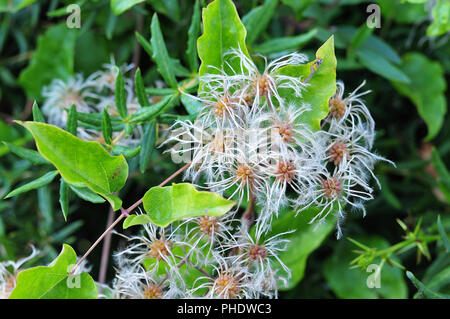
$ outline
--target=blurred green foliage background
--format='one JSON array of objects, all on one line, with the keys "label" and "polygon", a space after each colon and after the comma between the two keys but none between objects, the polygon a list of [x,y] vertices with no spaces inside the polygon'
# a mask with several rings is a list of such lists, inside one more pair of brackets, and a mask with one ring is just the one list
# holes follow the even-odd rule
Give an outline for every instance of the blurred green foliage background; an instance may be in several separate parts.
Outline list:
[{"label": "blurred green foliage background", "polygon": [[[376,172],[382,186],[367,207],[367,216],[349,213],[344,229],[344,238],[338,241],[331,233],[315,251],[302,259],[306,266],[300,283],[280,295],[285,298],[374,298],[441,297],[450,295],[450,255],[445,233],[450,231],[450,118],[447,114],[447,82],[450,70],[450,0],[383,0],[375,1],[353,0],[234,0],[235,4],[247,31],[247,45],[251,54],[263,54],[273,58],[294,51],[302,51],[312,59],[316,50],[330,35],[334,34],[337,60],[337,78],[344,80],[348,94],[364,80],[371,93],[364,98],[376,122],[377,136],[375,147],[378,153],[395,162],[397,167],[382,163],[377,165]],[[150,23],[153,13],[157,11],[169,55],[180,62],[179,73],[189,77],[191,72],[181,65],[190,65],[186,53],[189,29],[195,2],[190,0],[92,0],[66,1],[0,0],[0,140],[19,146],[35,147],[31,136],[13,123],[14,119],[31,119],[33,101],[42,102],[41,89],[55,78],[66,79],[78,72],[87,76],[98,70],[113,57],[118,65],[133,63],[141,69],[146,87],[153,87],[161,78],[152,59],[136,37],[136,32],[146,39],[150,39]],[[28,254],[32,244],[44,251],[38,263],[48,263],[57,255],[62,243],[71,244],[79,254],[85,252],[106,226],[108,205],[97,205],[72,197],[68,222],[64,220],[58,200],[59,185],[54,182],[44,187],[0,202],[0,260],[15,260]],[[138,163],[130,162],[132,181],[120,192],[127,205],[136,201],[150,185],[156,185],[178,168],[162,154],[165,149],[154,149],[151,164],[146,174],[139,174]],[[3,142],[0,146],[0,194],[2,198],[13,189],[44,174],[42,168],[13,154]],[[68,29],[66,5],[77,3],[81,9],[81,28]],[[368,288],[366,280],[372,273],[366,266],[382,263],[381,288]],[[95,280],[99,269],[101,250],[97,248],[89,258]],[[367,20],[380,9],[380,28],[367,28]],[[258,24],[252,23],[251,14],[263,17]],[[118,238],[113,237],[112,248],[122,244]],[[350,262],[355,259],[360,268],[351,268]],[[186,113],[180,105],[175,110],[180,114]],[[204,8],[209,1],[201,0],[199,4]],[[114,275],[111,265],[107,276]]]}]

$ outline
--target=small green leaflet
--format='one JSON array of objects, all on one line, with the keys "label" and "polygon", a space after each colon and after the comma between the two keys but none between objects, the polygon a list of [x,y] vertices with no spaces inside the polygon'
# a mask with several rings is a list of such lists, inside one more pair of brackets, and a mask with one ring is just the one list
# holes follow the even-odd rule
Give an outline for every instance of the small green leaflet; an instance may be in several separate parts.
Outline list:
[{"label": "small green leaflet", "polygon": [[[228,74],[232,74],[234,70],[240,72],[240,63],[236,59],[232,60],[231,57],[223,56],[232,49],[241,49],[248,57],[248,52],[245,42],[246,30],[240,19],[235,6],[231,0],[215,0],[209,4],[202,14],[203,20],[203,34],[199,37],[197,42],[198,54],[202,62],[199,71],[199,76],[209,73],[215,73],[220,72],[213,67],[223,70]],[[228,67],[231,66],[232,70]]]},{"label": "small green leaflet", "polygon": [[17,283],[9,298],[12,299],[97,299],[97,288],[95,282],[89,274],[85,273],[73,275],[69,275],[77,260],[77,256],[74,250],[68,245],[64,244],[60,255],[48,266],[37,266],[20,272],[17,277]]},{"label": "small green leaflet", "polygon": [[203,191],[197,191],[193,185],[189,183],[181,183],[163,187],[153,187],[147,191],[143,198],[143,205],[147,214],[141,215],[130,215],[124,222],[123,227],[124,229],[135,225],[139,225],[151,222],[164,228],[173,222],[184,218],[200,216],[206,215],[211,216],[220,216],[225,214],[235,205],[234,201],[225,199],[216,193]]},{"label": "small green leaflet", "polygon": [[[334,50],[334,37],[332,36],[316,51],[316,60],[304,65],[286,66],[279,69],[278,74],[300,77],[304,80],[309,79],[308,83],[309,85],[302,94],[301,103],[309,104],[312,110],[301,115],[301,121],[310,125],[312,129],[317,130],[320,128],[320,122],[328,113],[328,103],[330,98],[335,94],[336,88],[336,68],[337,62]],[[280,96],[286,99],[288,102],[297,99],[291,89],[279,89]]]}]

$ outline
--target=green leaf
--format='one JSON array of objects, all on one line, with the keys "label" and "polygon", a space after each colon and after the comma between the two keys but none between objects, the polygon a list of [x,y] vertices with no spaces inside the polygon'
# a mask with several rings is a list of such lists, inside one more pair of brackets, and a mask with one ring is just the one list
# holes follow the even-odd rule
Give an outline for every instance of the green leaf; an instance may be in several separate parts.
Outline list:
[{"label": "green leaf", "polygon": [[273,38],[263,43],[253,47],[253,51],[263,55],[267,55],[288,50],[296,50],[313,39],[317,33],[317,29],[312,29],[306,33],[296,36],[289,37]]},{"label": "green leaf", "polygon": [[152,59],[156,62],[158,71],[169,86],[174,88],[177,87],[177,82],[173,71],[173,67],[163,38],[157,14],[155,13],[153,16],[151,24],[151,43],[153,52]]},{"label": "green leaf", "polygon": [[450,2],[447,0],[440,0],[433,6],[432,13],[433,21],[431,25],[427,28],[427,36],[435,37],[450,32]]},{"label": "green leaf", "polygon": [[359,59],[359,62],[371,71],[387,79],[404,83],[410,83],[410,78],[401,70],[397,67],[392,64],[383,56],[368,50],[360,48],[355,53]]},{"label": "green leaf", "polygon": [[19,146],[7,142],[3,142],[11,151],[12,152],[18,156],[29,161],[34,164],[38,165],[43,164],[50,164],[47,160],[40,155],[39,152]]},{"label": "green leaf", "polygon": [[128,147],[120,145],[114,145],[111,150],[111,154],[114,155],[120,155],[122,154],[125,158],[129,159],[135,157],[139,152],[140,154],[141,146],[139,145],[136,147]]},{"label": "green leaf", "polygon": [[440,236],[445,248],[447,253],[450,253],[450,243],[447,235],[445,231],[444,227],[441,222],[440,216],[438,216],[437,223],[438,228]]},{"label": "green leaf", "polygon": [[0,12],[6,12],[15,13],[24,8],[34,3],[37,0],[14,0],[12,1],[2,1],[0,4]]},{"label": "green leaf", "polygon": [[247,31],[247,37],[246,41],[249,46],[257,39],[259,34],[266,29],[274,13],[278,3],[278,0],[265,0],[263,4],[254,8],[241,19]]},{"label": "green leaf", "polygon": [[444,163],[441,159],[437,150],[433,147],[432,152],[432,164],[437,173],[437,182],[438,186],[448,202],[450,203],[450,174],[446,167]]},{"label": "green leaf", "polygon": [[[335,216],[330,216],[325,223],[317,227],[317,224],[309,224],[310,220],[319,212],[317,208],[310,208],[295,216],[296,212],[289,210],[283,210],[279,212],[279,216],[273,221],[271,231],[267,234],[267,238],[285,232],[295,230],[294,232],[287,234],[282,237],[290,240],[285,251],[280,252],[278,256],[282,261],[291,271],[291,277],[288,281],[286,287],[280,287],[281,290],[289,290],[298,284],[302,279],[304,275],[308,257],[314,250],[318,248],[335,227]],[[283,268],[277,262],[276,266],[281,274],[285,274]]]},{"label": "green leaf", "polygon": [[40,99],[42,88],[54,79],[59,79],[66,80],[73,75],[74,58],[76,31],[67,27],[65,23],[61,23],[50,28],[44,34],[39,36],[37,42],[37,47],[30,61],[30,63],[20,74],[18,82],[25,90],[29,98],[34,99]]},{"label": "green leaf", "polygon": [[448,294],[450,291],[450,287],[448,287],[450,283],[450,267],[447,267],[434,276],[427,284],[428,288],[438,292],[439,293],[443,293]]},{"label": "green leaf", "polygon": [[419,53],[407,53],[402,58],[401,70],[412,80],[409,84],[402,83],[394,81],[393,85],[401,94],[409,98],[416,106],[419,114],[425,122],[428,128],[428,133],[425,140],[428,141],[434,138],[440,130],[443,124],[444,117],[446,113],[447,107],[446,99],[444,93],[446,89],[446,83],[441,65],[437,62],[430,60],[425,56]]},{"label": "green leaf", "polygon": [[[343,240],[338,243],[334,250],[333,254],[325,261],[324,268],[324,274],[328,284],[332,291],[340,298],[350,298],[363,299],[384,297],[385,298],[407,298],[408,290],[401,269],[386,263],[383,264],[378,277],[376,272],[381,262],[381,259],[374,259],[369,266],[365,269],[359,268],[350,268],[350,261],[355,258],[354,247],[349,241]],[[384,238],[372,236],[359,238],[357,240],[370,247],[381,249],[389,247],[389,244]],[[375,284],[379,283],[379,289],[376,284],[373,288],[369,288],[368,282],[375,279]],[[389,257],[394,261],[398,261],[396,257]]]},{"label": "green leaf", "polygon": [[[279,73],[285,75],[300,77],[304,80],[309,79],[309,85],[302,94],[301,102],[311,105],[312,110],[308,112],[303,113],[299,120],[310,125],[312,129],[316,130],[320,129],[320,122],[328,113],[328,101],[336,93],[336,68],[337,62],[334,51],[334,37],[332,36],[316,51],[316,60],[304,65],[290,66],[286,66],[279,69]],[[280,95],[288,101],[297,99],[292,90],[286,89],[280,89]],[[317,69],[316,65],[316,61],[322,61]]]},{"label": "green leaf", "polygon": [[70,276],[70,272],[76,262],[77,258],[75,251],[68,245],[64,244],[60,255],[48,266],[40,266],[21,271],[17,277],[17,283],[9,298],[12,299],[97,299],[97,288],[95,283],[89,274],[85,273]]},{"label": "green leaf", "polygon": [[111,0],[111,2],[110,3],[112,12],[116,15],[119,15],[128,10],[137,4],[138,4],[145,1],[146,0]]},{"label": "green leaf", "polygon": [[141,108],[139,110],[132,114],[129,120],[129,123],[140,123],[152,120],[157,116],[165,109],[173,105],[177,101],[177,97],[174,95],[167,95],[169,96],[164,96],[161,100],[154,104],[147,107]]},{"label": "green leaf", "polygon": [[65,221],[67,221],[67,218],[69,210],[69,188],[67,184],[62,177],[60,180],[60,184],[59,201],[61,208]]},{"label": "green leaf", "polygon": [[36,122],[40,122],[45,123],[45,119],[36,101],[34,101],[32,108],[32,109],[33,120]]},{"label": "green leaf", "polygon": [[182,94],[181,97],[181,102],[184,106],[189,115],[197,116],[203,106],[203,104],[199,101],[186,94]]},{"label": "green leaf", "polygon": [[196,45],[200,32],[201,27],[200,6],[197,0],[196,0],[190,26],[188,32],[188,42],[187,47],[186,54],[191,71],[197,72],[199,66],[198,61],[197,49]]},{"label": "green leaf", "polygon": [[104,203],[105,199],[95,193],[88,188],[86,187],[79,187],[72,184],[66,182],[69,186],[72,191],[79,197],[84,200],[97,204],[98,203]]},{"label": "green leaf", "polygon": [[40,188],[52,182],[54,178],[58,173],[58,171],[54,170],[56,171],[51,171],[40,177],[26,184],[15,189],[6,195],[4,198],[9,198],[25,192],[27,192],[34,189]]},{"label": "green leaf", "polygon": [[228,56],[223,55],[233,49],[240,49],[248,56],[247,48],[245,44],[246,30],[244,26],[240,20],[234,4],[231,0],[215,0],[209,4],[202,14],[203,20],[203,34],[198,38],[197,45],[199,58],[201,59],[201,65],[199,71],[200,76],[209,73],[219,73],[215,68],[222,70],[227,74],[231,74],[235,71],[240,73],[240,62]]},{"label": "green leaf", "polygon": [[[77,119],[82,126],[88,126],[88,128],[92,128],[97,130],[101,130],[102,123],[103,119],[103,113],[87,113],[77,112]],[[124,125],[121,118],[117,117],[113,117],[111,118],[110,118],[113,132],[114,131],[121,131],[124,129]]]},{"label": "green leaf", "polygon": [[111,144],[112,142],[112,127],[111,120],[106,108],[103,109],[102,129],[102,133],[106,144]]},{"label": "green leaf", "polygon": [[124,85],[124,81],[120,71],[119,71],[117,75],[115,87],[115,99],[116,107],[121,118],[125,119],[127,117],[128,113],[126,103],[126,93]]},{"label": "green leaf", "polygon": [[145,89],[140,69],[138,67],[135,74],[135,90],[136,94],[139,104],[143,107],[149,106],[150,104]]},{"label": "green leaf", "polygon": [[418,289],[418,293],[420,294],[424,294],[426,296],[430,298],[437,299],[442,299],[446,298],[442,295],[430,289],[426,286],[414,276],[414,274],[409,271],[405,271],[407,276],[416,287]]},{"label": "green leaf", "polygon": [[140,153],[139,161],[139,165],[141,173],[144,173],[150,161],[154,146],[156,141],[157,131],[157,127],[156,120],[152,120],[152,121],[146,124],[144,134],[141,145],[142,145],[142,149]]},{"label": "green leaf", "polygon": [[130,215],[124,222],[123,228],[150,222],[162,227],[166,227],[173,222],[184,218],[207,215],[210,216],[220,216],[226,213],[234,206],[235,202],[223,198],[217,193],[202,191],[197,191],[193,185],[188,183],[174,184],[172,186],[160,187],[153,187],[147,191],[143,198],[143,206],[148,215]]},{"label": "green leaf", "polygon": [[75,136],[77,136],[77,129],[78,125],[77,114],[76,108],[74,104],[72,104],[68,114],[68,117],[66,126],[66,130],[70,133]]},{"label": "green leaf", "polygon": [[365,22],[362,26],[360,26],[351,40],[350,45],[350,49],[354,50],[360,47],[368,38],[373,32],[375,28],[369,28]]},{"label": "green leaf", "polygon": [[19,122],[31,132],[36,142],[37,147],[42,156],[51,162],[58,170],[64,179],[70,183],[83,187],[84,186],[99,194],[109,201],[114,210],[118,210],[121,206],[122,202],[114,193],[120,190],[124,185],[127,179],[128,173],[128,164],[123,156],[111,156],[107,152],[98,142],[86,142],[55,126],[47,124],[32,122]]},{"label": "green leaf", "polygon": [[165,15],[175,22],[179,22],[180,18],[180,10],[178,2],[178,0],[149,0],[155,10],[156,11]]},{"label": "green leaf", "polygon": [[151,46],[151,43],[146,40],[140,33],[136,31],[135,34],[136,38],[141,45],[149,56],[151,57],[153,54],[153,50]]}]

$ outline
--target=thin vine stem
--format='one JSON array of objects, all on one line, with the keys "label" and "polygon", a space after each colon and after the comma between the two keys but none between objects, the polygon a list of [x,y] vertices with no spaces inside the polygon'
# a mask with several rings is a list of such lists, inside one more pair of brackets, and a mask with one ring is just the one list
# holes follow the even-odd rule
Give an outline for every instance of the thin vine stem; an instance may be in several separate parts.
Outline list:
[{"label": "thin vine stem", "polygon": [[[69,275],[73,275],[76,270],[79,266],[85,259],[93,250],[103,239],[123,218],[128,217],[131,212],[138,206],[142,203],[143,199],[142,198],[136,202],[127,209],[121,208],[121,214],[102,234],[94,243],[76,264]],[[166,184],[190,166],[191,163],[189,162],[170,176],[157,186],[161,187]]]}]

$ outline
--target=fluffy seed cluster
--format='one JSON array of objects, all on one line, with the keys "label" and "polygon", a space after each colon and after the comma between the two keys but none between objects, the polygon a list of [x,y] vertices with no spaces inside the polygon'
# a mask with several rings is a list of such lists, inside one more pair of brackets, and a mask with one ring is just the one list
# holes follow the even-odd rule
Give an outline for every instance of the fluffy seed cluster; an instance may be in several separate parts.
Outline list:
[{"label": "fluffy seed cluster", "polygon": [[[46,117],[48,122],[62,128],[66,127],[68,111],[74,104],[77,112],[84,113],[95,113],[100,114],[106,108],[111,117],[115,117],[119,115],[115,104],[115,88],[117,76],[120,70],[124,80],[124,86],[127,97],[126,103],[129,114],[133,113],[140,108],[138,101],[133,88],[133,79],[127,75],[133,68],[132,64],[117,67],[113,58],[111,62],[103,65],[103,69],[95,72],[85,79],[82,74],[78,74],[66,80],[55,79],[47,86],[43,88],[42,95],[45,100],[41,110]],[[79,121],[79,125],[77,129],[77,136],[84,140],[104,142],[103,136],[99,129]],[[117,145],[134,147],[139,144],[143,134],[142,128],[137,126],[131,134],[127,134],[117,139]],[[113,132],[113,139],[119,136],[120,132]]]},{"label": "fluffy seed cluster", "polygon": [[34,258],[39,254],[39,251],[32,246],[32,251],[30,255],[17,261],[10,261],[0,262],[0,299],[8,299],[10,295],[16,286],[17,282],[17,276],[23,265]]},{"label": "fluffy seed cluster", "polygon": [[[329,101],[329,115],[323,120],[320,131],[314,131],[303,121],[314,106],[305,104],[302,100],[302,92],[307,89],[309,80],[280,74],[280,69],[287,65],[298,65],[306,61],[305,56],[295,53],[280,58],[267,64],[261,73],[257,67],[243,52],[235,50],[230,53],[231,61],[237,61],[241,68],[237,74],[227,75],[224,70],[211,69],[212,73],[201,77],[201,88],[197,99],[204,105],[195,122],[185,121],[175,123],[167,143],[176,142],[171,151],[174,156],[180,156],[187,162],[191,162],[186,177],[208,189],[222,194],[239,202],[256,199],[262,210],[257,219],[269,229],[272,218],[284,207],[290,206],[300,212],[312,205],[323,208],[313,220],[323,222],[332,211],[336,211],[338,238],[342,235],[340,225],[344,217],[344,207],[364,210],[363,202],[372,198],[372,189],[368,184],[370,176],[375,178],[373,171],[374,163],[384,159],[371,151],[375,135],[375,125],[370,113],[361,97],[370,91],[359,92],[364,83],[348,96],[344,97],[344,84],[338,80],[336,93]],[[283,97],[287,91],[292,98],[288,100]]]},{"label": "fluffy seed cluster", "polygon": [[[136,236],[126,238],[128,242],[127,247],[115,253],[116,276],[108,292],[114,298],[152,299],[159,298],[246,298],[277,297],[278,285],[285,283],[290,274],[289,270],[277,256],[279,252],[285,249],[288,240],[280,238],[284,233],[268,238],[263,238],[261,228],[257,229],[255,236],[250,236],[246,225],[236,226],[240,222],[229,214],[221,217],[199,217],[189,218],[164,228],[149,224],[143,225],[143,232]],[[282,269],[275,267],[275,263],[282,265]]]},{"label": "fluffy seed cluster", "polygon": [[[170,150],[173,156],[191,163],[184,176],[202,187],[222,194],[240,204],[247,200],[249,206],[241,219],[237,218],[237,209],[219,217],[203,216],[185,219],[163,228],[150,224],[144,225],[144,233],[128,238],[128,247],[116,253],[117,276],[111,288],[113,296],[123,298],[276,298],[280,287],[284,286],[290,277],[290,270],[280,258],[280,253],[286,249],[291,231],[277,234],[271,233],[271,223],[281,209],[289,207],[299,213],[312,206],[320,208],[311,222],[323,223],[331,213],[337,218],[337,237],[341,236],[341,224],[346,208],[364,209],[363,202],[372,198],[372,189],[368,183],[373,174],[373,165],[379,160],[387,161],[371,151],[375,134],[373,120],[361,97],[369,92],[358,92],[364,83],[348,96],[344,97],[344,84],[338,81],[336,94],[329,101],[329,115],[323,120],[320,131],[313,131],[303,120],[313,106],[302,103],[302,92],[308,88],[308,80],[280,74],[279,69],[287,65],[299,65],[307,60],[302,54],[293,53],[267,64],[262,72],[243,52],[237,50],[230,53],[231,60],[240,65],[240,71],[228,76],[224,70],[211,69],[211,73],[201,77],[199,95],[190,97],[199,100],[203,106],[195,121],[178,121],[172,126],[166,143],[174,143]],[[295,99],[287,101],[283,98],[283,92],[289,91]],[[256,216],[250,216],[256,206],[258,212]]]}]

